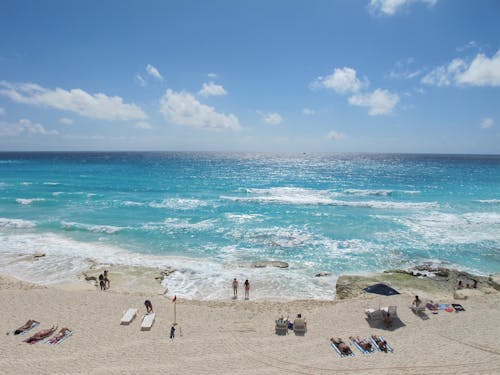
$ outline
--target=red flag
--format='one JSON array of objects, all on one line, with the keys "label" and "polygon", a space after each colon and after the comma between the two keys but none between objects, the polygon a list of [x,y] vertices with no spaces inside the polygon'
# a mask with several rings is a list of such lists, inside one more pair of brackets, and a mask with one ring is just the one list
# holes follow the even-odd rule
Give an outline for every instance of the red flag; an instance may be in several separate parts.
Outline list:
[{"label": "red flag", "polygon": [[176,301],[176,295],[174,295],[174,299],[173,297],[172,301],[174,304]]}]

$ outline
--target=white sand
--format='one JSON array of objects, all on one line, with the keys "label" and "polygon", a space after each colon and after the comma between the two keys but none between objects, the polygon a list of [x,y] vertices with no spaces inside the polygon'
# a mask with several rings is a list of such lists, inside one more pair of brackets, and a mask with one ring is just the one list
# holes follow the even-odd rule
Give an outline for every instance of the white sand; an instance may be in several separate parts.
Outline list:
[{"label": "white sand", "polygon": [[[500,374],[500,293],[480,294],[460,302],[468,311],[459,313],[448,313],[443,311],[424,320],[414,315],[408,307],[412,296],[404,295],[381,298],[382,304],[397,305],[402,325],[389,330],[370,327],[364,316],[365,307],[378,307],[379,297],[371,296],[349,301],[327,302],[296,301],[290,303],[241,301],[213,302],[177,301],[177,336],[173,342],[168,337],[173,315],[172,301],[161,295],[131,294],[112,291],[100,292],[85,285],[45,288],[19,282],[7,277],[0,277],[0,329],[4,332],[0,341],[0,373],[5,374],[61,373],[124,374],[161,373],[180,374],[396,374]],[[376,353],[365,356],[353,348],[356,355],[352,358],[341,358],[329,347],[329,338],[335,335],[347,340],[350,335],[368,336],[373,333],[383,335],[394,348],[394,353]],[[74,335],[57,347],[41,342],[31,346],[21,341],[30,335],[21,336],[5,335],[29,319],[36,319],[42,323],[35,331],[55,324],[68,327],[74,331]],[[308,333],[303,337],[297,337],[292,333],[286,336],[275,336],[274,321],[281,315],[293,317],[300,311],[308,320]],[[119,325],[120,319],[126,308],[137,307],[142,315],[145,310],[143,303],[146,298],[152,301],[157,316],[152,331],[140,331],[140,315],[128,326]]]}]

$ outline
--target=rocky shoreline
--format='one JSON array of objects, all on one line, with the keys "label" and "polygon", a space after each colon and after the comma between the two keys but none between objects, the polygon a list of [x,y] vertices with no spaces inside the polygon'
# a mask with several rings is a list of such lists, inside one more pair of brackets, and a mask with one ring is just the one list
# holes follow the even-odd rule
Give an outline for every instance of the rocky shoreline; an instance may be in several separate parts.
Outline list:
[{"label": "rocky shoreline", "polygon": [[[488,276],[484,276],[474,275],[464,271],[442,267],[438,267],[424,264],[405,270],[388,270],[381,273],[365,275],[341,275],[338,279],[336,285],[336,299],[347,299],[359,297],[364,294],[364,288],[375,283],[385,283],[402,292],[413,294],[426,294],[436,296],[442,296],[446,298],[465,299],[472,295],[493,293],[500,290],[500,274],[495,274]],[[462,281],[463,288],[457,288],[458,281]],[[476,281],[476,288],[473,288],[474,282]]]}]

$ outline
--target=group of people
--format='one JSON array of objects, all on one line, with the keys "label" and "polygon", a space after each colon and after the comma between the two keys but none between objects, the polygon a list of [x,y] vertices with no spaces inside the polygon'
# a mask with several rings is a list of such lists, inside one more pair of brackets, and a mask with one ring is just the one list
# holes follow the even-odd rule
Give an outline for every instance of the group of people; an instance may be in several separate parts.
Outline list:
[{"label": "group of people", "polygon": [[[349,345],[345,343],[340,337],[334,338],[333,336],[330,340],[332,344],[336,346],[340,353],[344,355],[351,355],[352,351]],[[350,336],[350,340],[355,343],[365,351],[373,351],[373,345],[369,340],[360,338],[359,336],[355,337]],[[387,342],[378,336],[372,335],[371,337],[373,341],[377,346],[379,350],[387,353],[389,351]]]},{"label": "group of people", "polygon": [[[470,288],[475,289],[477,288],[478,281],[474,279],[472,281],[472,285],[468,283],[465,286],[465,288],[470,289]],[[456,287],[458,289],[462,289],[464,288],[464,284],[463,284],[462,280],[459,280]]]},{"label": "group of people", "polygon": [[99,275],[99,282],[100,290],[106,290],[110,288],[110,281],[108,277],[108,271],[104,269],[104,273]]},{"label": "group of people", "polygon": [[[235,277],[232,282],[233,294],[233,299],[237,299],[238,293],[238,289],[239,283],[237,279]],[[245,293],[245,300],[248,300],[249,298],[250,286],[249,280],[247,278],[244,283]]]},{"label": "group of people", "polygon": [[[27,343],[33,344],[44,339],[48,338],[56,331],[58,327],[53,325],[51,328],[45,329],[40,330],[28,338],[23,341]],[[25,324],[18,328],[14,331],[14,335],[19,335],[25,333],[40,323],[35,320],[29,319]],[[49,340],[48,343],[53,344],[57,343],[68,335],[72,332],[69,328],[63,326],[56,335]]]}]

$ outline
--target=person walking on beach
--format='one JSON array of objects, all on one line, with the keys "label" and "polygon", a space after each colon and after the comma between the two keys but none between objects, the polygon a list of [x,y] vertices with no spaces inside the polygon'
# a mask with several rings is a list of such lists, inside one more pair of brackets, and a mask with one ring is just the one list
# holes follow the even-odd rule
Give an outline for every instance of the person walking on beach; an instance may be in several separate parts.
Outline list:
[{"label": "person walking on beach", "polygon": [[175,337],[175,326],[172,324],[170,331],[170,340],[171,338],[172,342]]},{"label": "person walking on beach", "polygon": [[153,312],[153,308],[152,304],[150,300],[145,300],[145,302],[144,303],[147,310],[147,314],[149,314]]},{"label": "person walking on beach", "polygon": [[246,279],[244,284],[245,288],[245,299],[248,300],[249,298],[250,284],[248,279]]},{"label": "person walking on beach", "polygon": [[104,285],[105,289],[109,289],[110,287],[110,281],[108,277],[108,271],[106,270],[104,270],[103,281],[104,281]]},{"label": "person walking on beach", "polygon": [[99,283],[100,289],[101,291],[106,289],[105,286],[104,278],[103,274],[100,274],[98,278],[99,279]]},{"label": "person walking on beach", "polygon": [[234,278],[232,283],[233,291],[233,299],[236,299],[237,298],[238,288],[238,282],[236,278]]}]

